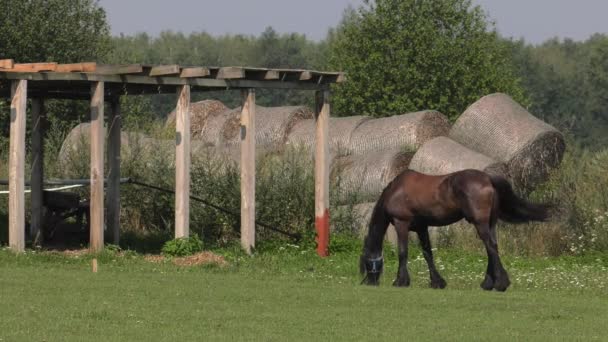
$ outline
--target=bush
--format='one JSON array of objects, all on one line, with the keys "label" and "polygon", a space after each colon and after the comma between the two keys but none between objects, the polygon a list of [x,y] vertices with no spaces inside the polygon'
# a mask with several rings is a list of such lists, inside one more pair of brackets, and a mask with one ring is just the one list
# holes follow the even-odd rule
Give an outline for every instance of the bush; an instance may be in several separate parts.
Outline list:
[{"label": "bush", "polygon": [[194,234],[187,238],[179,238],[171,240],[166,242],[162,248],[162,254],[170,256],[179,257],[192,255],[196,253],[201,252],[203,248],[203,244],[198,235]]}]

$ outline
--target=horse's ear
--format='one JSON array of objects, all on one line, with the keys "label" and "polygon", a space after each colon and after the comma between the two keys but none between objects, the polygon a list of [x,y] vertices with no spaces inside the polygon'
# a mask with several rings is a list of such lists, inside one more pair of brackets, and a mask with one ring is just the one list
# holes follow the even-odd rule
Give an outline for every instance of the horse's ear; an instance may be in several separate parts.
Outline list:
[{"label": "horse's ear", "polygon": [[362,274],[362,275],[366,272],[365,259],[364,255],[362,254],[360,257],[360,261],[359,266],[360,274]]}]

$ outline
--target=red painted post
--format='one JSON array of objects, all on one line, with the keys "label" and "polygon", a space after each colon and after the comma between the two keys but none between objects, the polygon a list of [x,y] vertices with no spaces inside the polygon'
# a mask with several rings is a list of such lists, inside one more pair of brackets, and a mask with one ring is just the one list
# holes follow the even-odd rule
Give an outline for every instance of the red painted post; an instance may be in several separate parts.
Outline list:
[{"label": "red painted post", "polygon": [[329,255],[330,226],[329,203],[329,150],[328,127],[330,113],[329,94],[329,90],[323,90],[316,93],[316,109],[315,113],[316,117],[315,154],[315,223],[317,234],[317,254],[323,258]]}]

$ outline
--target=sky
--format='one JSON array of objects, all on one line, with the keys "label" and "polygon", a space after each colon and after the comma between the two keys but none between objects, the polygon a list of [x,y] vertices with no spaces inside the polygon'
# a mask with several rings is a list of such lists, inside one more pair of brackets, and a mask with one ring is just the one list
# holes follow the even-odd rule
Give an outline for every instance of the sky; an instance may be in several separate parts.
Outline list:
[{"label": "sky", "polygon": [[[337,25],[345,8],[350,5],[356,7],[361,4],[363,0],[153,0],[99,0],[100,5],[105,8],[113,35],[131,35],[138,32],[146,32],[154,36],[164,30],[180,31],[186,33],[205,31],[213,35],[230,34],[238,34],[259,35],[266,27],[271,26],[280,33],[295,32],[306,34],[309,39],[318,40],[324,39],[329,28]],[[473,3],[481,6],[495,23],[498,30],[504,37],[524,38],[527,42],[538,44],[552,37],[569,38],[576,40],[585,40],[593,33],[608,33],[608,0],[473,0]]]}]

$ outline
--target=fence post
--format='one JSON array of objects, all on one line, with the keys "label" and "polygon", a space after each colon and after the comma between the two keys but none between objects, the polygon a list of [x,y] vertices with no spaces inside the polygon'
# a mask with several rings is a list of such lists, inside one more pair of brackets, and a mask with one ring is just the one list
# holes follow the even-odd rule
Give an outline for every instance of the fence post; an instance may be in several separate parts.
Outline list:
[{"label": "fence post", "polygon": [[175,238],[189,237],[189,207],[190,185],[190,168],[191,164],[190,147],[191,143],[190,134],[190,115],[189,111],[190,105],[190,85],[186,85],[178,87],[178,100],[176,110],[176,162],[175,166],[176,170],[175,195]]},{"label": "fence post", "polygon": [[90,250],[93,252],[99,252],[103,249],[104,243],[104,142],[105,138],[104,131],[104,82],[96,82],[91,84],[91,143],[91,153],[90,176],[91,181],[90,218]]},{"label": "fence post", "polygon": [[42,98],[37,98],[32,100],[31,114],[32,122],[32,158],[31,181],[31,212],[30,235],[33,241],[34,245],[38,246],[42,243],[43,237],[42,231],[43,225],[43,189],[44,167],[44,155],[43,140],[45,119],[44,106],[44,102]]},{"label": "fence post", "polygon": [[330,225],[329,204],[329,149],[328,128],[330,112],[329,95],[329,90],[316,91],[316,102],[315,111],[316,123],[315,146],[315,225],[317,233],[317,254],[322,257],[329,256],[329,244],[330,234],[329,229]]},{"label": "fence post", "polygon": [[120,210],[121,206],[120,201],[121,149],[121,127],[120,98],[116,97],[111,100],[111,111],[109,117],[108,152],[108,170],[109,168],[107,191],[107,223],[108,229],[112,234],[112,243],[119,246],[120,224]]},{"label": "fence post", "polygon": [[25,248],[25,195],[24,197],[25,149],[26,115],[27,95],[27,80],[12,81],[11,88],[11,104],[9,162],[9,245],[12,250],[16,252],[23,252]]},{"label": "fence post", "polygon": [[241,147],[241,244],[243,249],[250,255],[255,245],[255,133],[255,89],[244,89],[242,92],[242,106],[240,131]]}]

